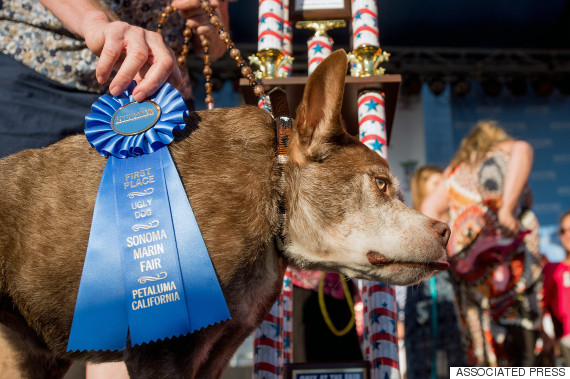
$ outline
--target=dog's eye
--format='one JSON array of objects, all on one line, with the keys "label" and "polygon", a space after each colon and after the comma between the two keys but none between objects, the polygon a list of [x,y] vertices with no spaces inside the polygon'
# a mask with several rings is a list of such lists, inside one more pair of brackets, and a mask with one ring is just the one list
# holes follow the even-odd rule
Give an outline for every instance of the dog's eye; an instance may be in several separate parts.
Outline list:
[{"label": "dog's eye", "polygon": [[386,180],[382,178],[376,177],[375,180],[377,186],[381,192],[386,192],[387,190],[388,184]]}]

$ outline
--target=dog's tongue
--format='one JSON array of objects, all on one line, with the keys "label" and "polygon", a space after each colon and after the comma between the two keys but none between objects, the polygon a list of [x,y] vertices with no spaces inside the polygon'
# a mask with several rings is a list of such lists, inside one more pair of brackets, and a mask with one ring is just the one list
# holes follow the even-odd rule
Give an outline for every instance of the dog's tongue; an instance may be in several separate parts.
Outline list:
[{"label": "dog's tongue", "polygon": [[447,261],[438,261],[434,263],[435,268],[442,271],[447,269],[451,266],[450,265]]},{"label": "dog's tongue", "polygon": [[378,252],[373,251],[369,251],[367,254],[367,258],[369,262],[373,265],[381,266],[382,265],[389,263],[388,259],[384,256]]}]

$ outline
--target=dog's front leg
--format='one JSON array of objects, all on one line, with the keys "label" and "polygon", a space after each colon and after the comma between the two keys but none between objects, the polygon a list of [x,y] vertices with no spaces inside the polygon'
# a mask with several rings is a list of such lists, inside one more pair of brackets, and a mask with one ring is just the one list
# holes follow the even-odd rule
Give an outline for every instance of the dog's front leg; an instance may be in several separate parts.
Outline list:
[{"label": "dog's front leg", "polygon": [[226,369],[233,354],[243,342],[256,329],[253,327],[245,329],[242,325],[234,323],[234,324],[226,329],[226,331],[221,338],[212,348],[208,359],[198,372],[196,378],[205,379],[219,379]]},{"label": "dog's front leg", "polygon": [[70,361],[61,359],[57,359],[44,349],[38,347],[33,341],[33,337],[18,332],[0,323],[0,378],[7,378],[46,379],[59,379],[63,377],[71,365]]},{"label": "dog's front leg", "polygon": [[125,360],[130,377],[140,379],[161,379],[196,378],[198,371],[207,358],[213,346],[220,338],[224,331],[225,325],[224,323],[206,328],[183,337],[179,337],[133,347],[127,350]]}]

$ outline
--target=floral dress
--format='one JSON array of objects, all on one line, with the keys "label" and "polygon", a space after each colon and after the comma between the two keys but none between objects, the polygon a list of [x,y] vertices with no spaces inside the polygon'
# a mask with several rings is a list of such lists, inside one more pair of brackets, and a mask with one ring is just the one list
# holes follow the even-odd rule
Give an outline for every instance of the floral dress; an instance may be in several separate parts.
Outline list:
[{"label": "floral dress", "polygon": [[451,203],[450,214],[451,235],[448,250],[452,267],[450,273],[455,282],[462,324],[465,334],[464,346],[469,364],[476,365],[509,365],[513,361],[507,355],[502,344],[508,326],[516,326],[529,330],[537,330],[540,322],[541,311],[540,304],[542,291],[541,272],[541,258],[538,247],[538,222],[530,207],[532,202],[529,187],[525,187],[517,205],[516,214],[521,222],[521,233],[510,239],[502,235],[496,212],[501,206],[503,190],[510,154],[496,147],[486,155],[482,162],[474,166],[462,163],[452,169],[446,180]]},{"label": "floral dress", "polygon": [[[97,58],[87,47],[82,38],[67,31],[56,17],[37,0],[2,0],[0,4],[0,52],[31,68],[37,72],[57,82],[84,91],[99,92],[106,87],[97,83],[95,76]],[[163,9],[170,2],[166,0],[102,0],[102,3],[115,13],[121,20],[148,30],[155,30]],[[185,20],[176,13],[169,17],[163,31],[164,42],[178,54],[182,46]]]}]

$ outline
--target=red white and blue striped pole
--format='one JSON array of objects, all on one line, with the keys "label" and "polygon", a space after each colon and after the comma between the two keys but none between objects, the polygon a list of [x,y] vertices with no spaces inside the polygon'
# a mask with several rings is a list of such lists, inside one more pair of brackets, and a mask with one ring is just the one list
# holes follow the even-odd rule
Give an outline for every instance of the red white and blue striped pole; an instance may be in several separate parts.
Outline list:
[{"label": "red white and blue striped pole", "polygon": [[[396,321],[397,311],[396,307],[395,292],[391,286],[382,283],[363,281],[361,285],[363,302],[363,346],[365,357],[371,364],[371,379],[400,379]],[[376,0],[352,0],[352,45],[353,51],[349,56],[352,64],[351,75],[356,76],[364,76],[380,75],[385,72],[378,64],[388,59],[388,54],[381,51],[379,41],[378,14]],[[362,142],[388,161],[387,146],[387,137],[384,94],[379,90],[359,92],[358,103],[359,138]]]},{"label": "red white and blue striped pole", "polygon": [[308,45],[308,73],[310,76],[315,69],[327,56],[331,54],[333,47],[333,42],[332,38],[327,35],[319,35],[318,33],[308,39],[307,43]]},{"label": "red white and blue striped pole", "polygon": [[[282,50],[285,56],[293,57],[292,30],[292,25],[289,18],[289,0],[283,0],[283,29]],[[288,77],[292,75],[292,60],[288,60],[287,62],[283,64],[280,70],[280,77]]]},{"label": "red white and blue striped pole", "polygon": [[[396,317],[397,313],[394,289],[388,285],[364,280],[362,295],[364,305],[363,316],[364,330],[363,341],[365,357],[371,364],[371,379],[399,379],[398,343],[396,325]],[[358,103],[359,138],[366,145],[387,160],[387,133],[386,128],[384,95],[378,91],[367,91],[359,94]]]},{"label": "red white and blue striped pole", "polygon": [[282,50],[283,32],[283,3],[279,0],[259,0],[258,17],[258,51],[270,49]]}]

